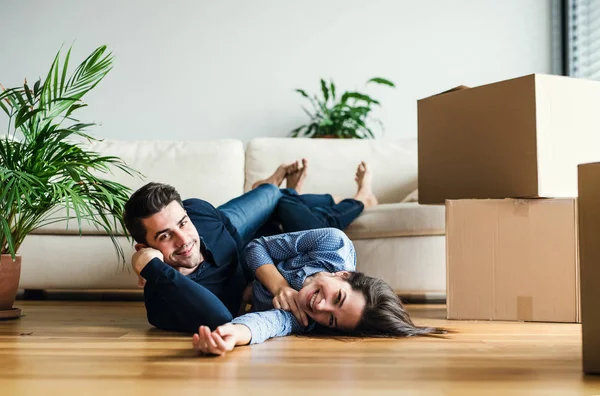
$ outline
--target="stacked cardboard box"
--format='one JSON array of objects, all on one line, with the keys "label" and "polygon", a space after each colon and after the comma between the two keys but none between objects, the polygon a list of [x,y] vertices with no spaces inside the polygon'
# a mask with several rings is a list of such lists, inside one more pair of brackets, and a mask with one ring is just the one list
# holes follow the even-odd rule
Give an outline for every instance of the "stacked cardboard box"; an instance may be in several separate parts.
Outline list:
[{"label": "stacked cardboard box", "polygon": [[596,108],[600,100],[600,83],[564,77],[536,74],[474,88],[462,88],[420,100],[418,104],[419,139],[419,202],[423,204],[446,204],[447,254],[447,312],[450,319],[523,320],[528,321],[579,322],[579,262],[577,248],[577,164],[600,160],[600,111]]}]

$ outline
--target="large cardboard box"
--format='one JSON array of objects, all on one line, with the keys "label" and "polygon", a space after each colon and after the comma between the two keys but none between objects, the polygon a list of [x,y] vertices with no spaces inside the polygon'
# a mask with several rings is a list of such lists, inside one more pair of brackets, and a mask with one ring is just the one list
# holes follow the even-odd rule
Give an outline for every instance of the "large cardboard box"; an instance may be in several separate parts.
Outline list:
[{"label": "large cardboard box", "polygon": [[500,320],[559,322],[579,322],[579,307],[576,199],[504,199],[500,200],[450,200],[446,202],[447,292],[447,315],[449,319]]},{"label": "large cardboard box", "polygon": [[600,161],[600,110],[600,82],[559,76],[535,74],[474,88],[460,89],[426,98],[418,101],[418,173],[419,202],[423,204],[443,204],[445,199],[554,197],[577,197],[577,164]]},{"label": "large cardboard box", "polygon": [[579,237],[581,297],[582,339],[583,349],[583,370],[587,373],[600,374],[600,163],[579,165],[579,198],[578,202],[579,222]]}]

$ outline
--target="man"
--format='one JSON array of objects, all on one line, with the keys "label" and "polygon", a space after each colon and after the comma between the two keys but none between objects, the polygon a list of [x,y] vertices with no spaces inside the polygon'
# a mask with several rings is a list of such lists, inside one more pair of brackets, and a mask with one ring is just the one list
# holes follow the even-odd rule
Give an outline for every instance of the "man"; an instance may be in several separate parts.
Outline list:
[{"label": "man", "polygon": [[[268,229],[269,221],[275,219],[286,229],[310,229],[330,226],[344,228],[366,207],[377,203],[370,189],[371,173],[366,164],[361,162],[357,171],[358,192],[355,197],[340,202],[329,195],[299,196],[307,170],[306,159],[289,165],[283,164],[270,177],[255,184],[253,190],[216,208],[201,199],[188,199],[183,202],[174,187],[158,183],[149,183],[134,193],[125,206],[125,223],[129,232],[136,241],[136,252],[132,258],[132,266],[144,286],[144,298],[149,322],[154,326],[167,330],[195,332],[201,324],[213,328],[230,321],[238,314],[246,285],[254,278],[244,260],[243,249],[254,237],[279,233],[280,229]],[[287,190],[277,188],[287,178]],[[286,202],[275,212],[283,196]],[[306,213],[298,217],[299,209],[305,209]]]}]

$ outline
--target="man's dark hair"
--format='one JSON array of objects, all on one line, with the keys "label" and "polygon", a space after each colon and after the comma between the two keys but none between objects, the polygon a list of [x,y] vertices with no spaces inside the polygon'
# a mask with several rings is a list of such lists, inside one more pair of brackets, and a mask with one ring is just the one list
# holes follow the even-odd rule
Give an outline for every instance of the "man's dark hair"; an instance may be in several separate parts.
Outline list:
[{"label": "man's dark hair", "polygon": [[139,243],[147,244],[146,237],[146,229],[142,223],[142,219],[149,217],[159,212],[173,201],[177,201],[183,208],[183,204],[179,194],[175,188],[166,184],[152,182],[145,185],[132,194],[132,195],[126,203],[124,209],[124,222],[130,235]]},{"label": "man's dark hair", "polygon": [[444,334],[448,332],[444,329],[432,327],[423,327],[415,326],[405,308],[400,298],[387,283],[378,278],[371,277],[359,272],[352,272],[347,280],[353,289],[360,292],[365,296],[366,304],[360,320],[356,328],[348,332],[352,335],[359,336],[382,337],[399,337],[438,334]]}]

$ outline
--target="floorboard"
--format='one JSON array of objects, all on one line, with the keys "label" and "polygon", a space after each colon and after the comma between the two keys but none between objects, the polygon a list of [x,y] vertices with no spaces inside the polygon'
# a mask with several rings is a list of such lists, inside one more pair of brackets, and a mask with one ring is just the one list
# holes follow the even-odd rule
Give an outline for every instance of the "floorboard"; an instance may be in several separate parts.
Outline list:
[{"label": "floorboard", "polygon": [[581,375],[581,325],[568,324],[450,321],[444,320],[444,305],[411,305],[410,310],[417,323],[451,328],[456,332],[445,338],[417,338],[392,340],[370,339],[343,340],[290,337],[275,339],[260,345],[239,348],[227,356],[218,358],[199,357],[192,350],[189,336],[152,329],[146,322],[143,303],[135,301],[16,301],[24,315],[18,320],[0,321],[0,395],[54,395],[75,394],[96,395],[207,394],[284,395],[346,394],[419,395],[600,395],[600,377]]}]

